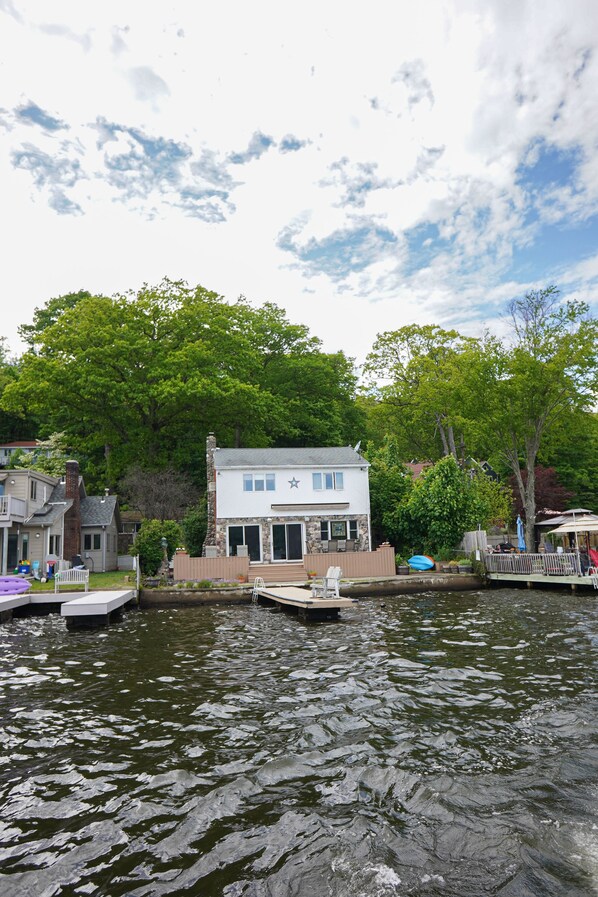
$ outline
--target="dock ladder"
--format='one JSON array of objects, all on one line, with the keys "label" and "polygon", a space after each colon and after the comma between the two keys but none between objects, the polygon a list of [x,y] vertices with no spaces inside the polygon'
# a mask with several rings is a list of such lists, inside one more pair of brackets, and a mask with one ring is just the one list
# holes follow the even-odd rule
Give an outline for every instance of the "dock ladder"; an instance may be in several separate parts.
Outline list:
[{"label": "dock ladder", "polygon": [[259,591],[265,588],[265,582],[262,577],[256,576],[253,582],[252,603],[257,604],[259,596]]}]

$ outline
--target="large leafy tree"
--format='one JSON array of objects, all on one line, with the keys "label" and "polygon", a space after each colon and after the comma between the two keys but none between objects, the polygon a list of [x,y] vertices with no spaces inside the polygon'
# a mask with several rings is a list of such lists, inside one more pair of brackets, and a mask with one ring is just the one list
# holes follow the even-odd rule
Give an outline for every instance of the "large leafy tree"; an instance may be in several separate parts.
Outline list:
[{"label": "large leafy tree", "polygon": [[435,325],[411,325],[380,334],[367,358],[364,370],[378,403],[371,411],[386,428],[402,436],[404,457],[434,458],[451,455],[456,458],[464,455],[463,436],[463,419],[460,407],[460,395],[464,377],[465,349],[474,342],[453,330],[445,330]]},{"label": "large leafy tree", "polygon": [[528,292],[523,298],[513,300],[509,307],[512,342],[508,344],[490,338],[471,350],[479,362],[470,368],[475,371],[475,397],[470,408],[473,414],[475,404],[494,445],[494,454],[503,459],[514,477],[526,519],[526,545],[533,551],[536,508],[536,469],[539,452],[553,431],[574,421],[579,413],[588,410],[595,401],[598,389],[597,369],[598,321],[590,316],[587,304],[577,301],[559,302],[559,290],[551,286],[546,289]]},{"label": "large leafy tree", "polygon": [[394,436],[387,436],[380,447],[369,446],[364,453],[371,465],[369,470],[370,504],[373,535],[375,543],[387,540],[396,546],[402,542],[403,531],[402,510],[413,486],[412,475],[401,459],[401,453]]},{"label": "large leafy tree", "polygon": [[353,409],[354,376],[350,362],[342,354],[326,355],[304,326],[289,324],[281,310],[272,305],[254,309],[242,298],[232,304],[206,289],[166,280],[160,285],[113,298],[80,293],[49,301],[46,315],[39,310],[29,336],[31,349],[22,357],[19,377],[5,388],[2,403],[12,413],[38,412],[50,430],[64,432],[71,445],[92,459],[96,477],[112,485],[134,464],[151,471],[171,466],[201,479],[204,435],[214,429],[222,445],[264,445],[276,442],[308,444],[317,436],[325,444],[352,439],[356,419]]}]

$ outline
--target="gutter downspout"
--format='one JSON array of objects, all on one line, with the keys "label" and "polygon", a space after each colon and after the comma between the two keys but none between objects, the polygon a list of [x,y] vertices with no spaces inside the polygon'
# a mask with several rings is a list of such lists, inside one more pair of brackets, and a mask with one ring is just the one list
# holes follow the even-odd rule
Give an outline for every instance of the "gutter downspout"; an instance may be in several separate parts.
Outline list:
[{"label": "gutter downspout", "polygon": [[102,572],[106,572],[106,527],[105,524],[102,528],[103,534],[102,532],[103,537],[102,542]]}]

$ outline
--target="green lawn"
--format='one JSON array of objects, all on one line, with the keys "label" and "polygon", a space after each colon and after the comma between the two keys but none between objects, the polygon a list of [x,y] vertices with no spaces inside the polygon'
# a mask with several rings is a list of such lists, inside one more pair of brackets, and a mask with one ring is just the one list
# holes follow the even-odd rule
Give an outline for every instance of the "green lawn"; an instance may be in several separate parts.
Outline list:
[{"label": "green lawn", "polygon": [[[136,575],[135,571],[111,571],[104,573],[90,573],[89,584],[89,588],[94,591],[108,589],[123,589],[135,587],[136,579]],[[43,583],[33,579],[31,587],[31,591],[54,591],[54,580]],[[69,591],[83,591],[81,586],[75,586],[69,587],[64,585],[59,588],[61,593]],[[124,578],[128,576],[128,581]]]}]

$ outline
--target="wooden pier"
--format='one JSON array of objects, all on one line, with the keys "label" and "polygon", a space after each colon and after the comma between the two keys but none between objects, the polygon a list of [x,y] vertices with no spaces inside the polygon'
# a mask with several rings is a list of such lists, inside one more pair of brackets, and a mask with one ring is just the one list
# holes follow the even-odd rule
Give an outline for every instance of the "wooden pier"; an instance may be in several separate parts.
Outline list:
[{"label": "wooden pier", "polygon": [[304,588],[294,587],[264,586],[255,590],[260,603],[278,605],[284,610],[297,613],[300,619],[308,621],[331,620],[338,619],[340,609],[356,606],[357,600],[348,598],[321,598],[312,596],[311,592]]}]

